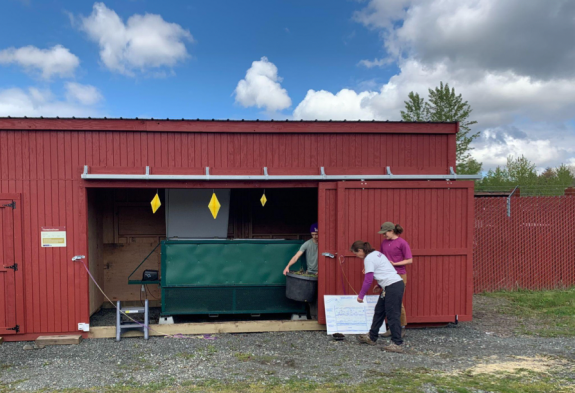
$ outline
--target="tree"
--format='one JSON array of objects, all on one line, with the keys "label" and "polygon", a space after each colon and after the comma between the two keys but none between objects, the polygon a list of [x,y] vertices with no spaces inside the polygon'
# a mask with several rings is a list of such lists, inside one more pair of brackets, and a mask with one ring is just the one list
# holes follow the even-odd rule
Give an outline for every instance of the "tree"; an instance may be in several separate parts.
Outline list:
[{"label": "tree", "polygon": [[401,116],[404,121],[413,122],[422,122],[429,121],[428,116],[425,110],[425,102],[424,98],[421,98],[418,93],[410,92],[408,95],[408,101],[404,101],[405,105],[405,111],[401,111]]},{"label": "tree", "polygon": [[559,184],[566,187],[573,186],[575,182],[575,175],[571,169],[571,168],[563,164],[561,164],[556,170],[556,175]]},{"label": "tree", "polygon": [[433,89],[429,89],[428,103],[416,93],[412,92],[408,93],[408,101],[405,101],[405,111],[401,111],[401,116],[404,121],[459,122],[459,131],[457,135],[456,161],[457,165],[457,173],[463,174],[470,173],[472,174],[481,172],[481,163],[473,159],[470,153],[473,148],[471,144],[480,134],[479,132],[473,133],[470,127],[478,122],[469,119],[472,109],[468,102],[463,100],[461,94],[456,95],[453,88],[450,89],[447,83],[440,82],[440,86]]},{"label": "tree", "polygon": [[499,166],[494,170],[490,169],[487,174],[483,179],[479,181],[478,188],[485,189],[500,189],[506,187],[512,187],[512,183],[509,178],[509,172],[504,166],[503,168]]},{"label": "tree", "polygon": [[536,169],[536,165],[523,156],[516,158],[509,156],[505,167],[498,167],[494,170],[490,170],[484,178],[477,183],[477,189],[489,191],[509,191],[516,186],[525,187],[525,191],[534,195],[545,193],[545,195],[563,195],[563,188],[574,185],[575,177],[570,167],[563,164],[556,168],[548,167],[541,174],[537,175]]},{"label": "tree", "polygon": [[517,185],[522,185],[526,186],[531,185],[536,185],[538,182],[538,178],[536,169],[536,165],[528,160],[527,158],[522,155],[522,156],[515,159],[513,156],[509,156],[507,160],[507,169],[509,176],[509,180],[513,183]]}]

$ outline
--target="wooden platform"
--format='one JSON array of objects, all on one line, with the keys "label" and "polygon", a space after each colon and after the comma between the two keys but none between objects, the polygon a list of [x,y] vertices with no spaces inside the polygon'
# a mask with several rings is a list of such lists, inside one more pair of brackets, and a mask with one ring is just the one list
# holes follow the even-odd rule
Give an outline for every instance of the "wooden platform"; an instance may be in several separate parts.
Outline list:
[{"label": "wooden platform", "polygon": [[40,336],[35,340],[37,345],[47,346],[52,345],[75,345],[79,344],[82,340],[82,335],[55,335],[53,336]]},{"label": "wooden platform", "polygon": [[[165,334],[171,335],[178,334],[190,335],[203,334],[238,333],[254,333],[269,332],[292,331],[326,331],[326,325],[321,325],[316,321],[297,321],[250,321],[228,322],[196,323],[188,323],[168,325],[150,325],[150,336],[161,336]],[[116,329],[114,325],[107,327],[90,327],[89,338],[116,338]],[[139,337],[143,336],[142,331],[128,331],[121,337]]]}]

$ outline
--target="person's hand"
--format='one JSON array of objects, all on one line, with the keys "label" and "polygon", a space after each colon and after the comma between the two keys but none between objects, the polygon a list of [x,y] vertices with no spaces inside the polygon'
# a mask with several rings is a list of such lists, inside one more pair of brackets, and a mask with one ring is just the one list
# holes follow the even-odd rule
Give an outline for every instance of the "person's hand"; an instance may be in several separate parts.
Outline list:
[{"label": "person's hand", "polygon": [[381,292],[382,288],[378,285],[376,285],[375,287],[374,285],[373,292],[373,293],[377,293]]},{"label": "person's hand", "polygon": [[288,275],[286,274],[289,273],[289,267],[286,267],[283,272],[284,275]]},{"label": "person's hand", "polygon": [[363,299],[360,299],[358,296],[357,301],[357,302],[362,303],[363,303]]}]

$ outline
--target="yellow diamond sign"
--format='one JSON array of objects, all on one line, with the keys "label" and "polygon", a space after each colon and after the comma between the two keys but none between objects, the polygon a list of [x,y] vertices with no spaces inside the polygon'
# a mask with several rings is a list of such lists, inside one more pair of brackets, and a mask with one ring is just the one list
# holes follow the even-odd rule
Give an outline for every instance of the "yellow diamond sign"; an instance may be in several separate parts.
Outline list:
[{"label": "yellow diamond sign", "polygon": [[265,193],[264,193],[260,200],[263,207],[264,205],[265,207],[265,205],[267,201],[267,197],[266,199]]},{"label": "yellow diamond sign", "polygon": [[153,213],[157,213],[155,212],[160,208],[161,204],[161,202],[158,194],[156,194],[152,200],[151,203],[151,205]]},{"label": "yellow diamond sign", "polygon": [[218,200],[215,193],[213,193],[212,197],[208,205],[210,211],[215,220],[221,207],[221,205]]}]

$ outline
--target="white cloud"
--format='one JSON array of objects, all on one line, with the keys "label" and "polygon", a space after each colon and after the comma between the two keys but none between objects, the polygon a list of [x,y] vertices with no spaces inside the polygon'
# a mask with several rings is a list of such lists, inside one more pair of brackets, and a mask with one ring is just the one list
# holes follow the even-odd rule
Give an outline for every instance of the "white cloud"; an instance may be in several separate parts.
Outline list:
[{"label": "white cloud", "polygon": [[324,120],[330,119],[337,120],[370,120],[379,118],[372,108],[369,104],[371,99],[379,94],[375,92],[366,92],[356,93],[354,90],[344,89],[335,94],[323,90],[319,91],[309,90],[304,99],[295,109],[293,115],[293,119],[313,120],[317,119]]},{"label": "white cloud", "polygon": [[[528,117],[536,121],[551,121],[566,120],[572,117],[575,110],[575,80],[536,81],[528,77],[507,73],[476,72],[473,76],[463,72],[451,73],[447,64],[437,64],[433,66],[427,66],[415,60],[410,60],[400,63],[400,72],[392,77],[377,91],[365,91],[357,93],[344,89],[335,94],[310,90],[294,112],[295,118],[324,119],[332,118],[400,120],[400,112],[410,91],[419,92],[423,97],[427,97],[428,88],[437,86],[442,81],[447,82],[470,103],[474,111],[471,116],[477,119],[482,127],[490,127],[508,123],[519,117]],[[332,107],[338,110],[325,110]]]},{"label": "white cloud", "polygon": [[84,85],[77,83],[73,82],[69,82],[65,84],[66,92],[66,99],[70,102],[77,102],[83,105],[95,105],[103,99],[102,95],[96,87],[89,85]]},{"label": "white cloud", "polygon": [[538,168],[556,167],[562,164],[570,164],[575,158],[575,127],[569,123],[531,122],[515,125],[502,126],[485,129],[475,144],[475,148],[472,152],[473,156],[484,164],[484,169],[489,169],[499,165],[505,165],[507,156],[512,155],[516,157],[523,155],[533,162],[537,164]]},{"label": "white cloud", "polygon": [[97,42],[100,48],[100,57],[105,66],[109,69],[126,75],[133,76],[136,70],[143,72],[152,69],[166,67],[170,68],[189,57],[186,46],[186,42],[193,42],[193,38],[189,31],[174,23],[166,22],[159,14],[132,15],[125,24],[114,10],[108,8],[102,3],[94,3],[92,14],[88,17],[81,17],[81,29],[86,32],[93,41]]},{"label": "white cloud", "polygon": [[72,97],[64,99],[58,99],[49,89],[40,89],[31,87],[27,89],[15,88],[0,90],[0,116],[10,116],[17,117],[28,116],[32,117],[39,116],[55,117],[56,116],[67,117],[76,116],[80,117],[101,115],[99,111],[94,105],[87,105],[76,99],[79,97]]},{"label": "white cloud", "polygon": [[33,46],[29,46],[18,48],[10,48],[0,51],[0,64],[16,64],[22,67],[28,71],[36,72],[40,72],[42,78],[49,79],[53,76],[68,77],[72,77],[76,68],[79,66],[80,60],[66,48],[61,45],[56,45],[49,49],[40,49]]},{"label": "white cloud", "polygon": [[282,88],[280,83],[282,80],[278,75],[278,69],[274,64],[268,61],[267,57],[262,57],[261,60],[253,62],[251,67],[247,70],[245,78],[240,80],[235,90],[235,101],[245,107],[257,106],[259,108],[264,108],[269,112],[276,112],[290,107],[292,102],[286,90]]},{"label": "white cloud", "polygon": [[368,27],[381,31],[385,49],[393,59],[404,57],[413,58],[425,64],[448,61],[455,69],[485,69],[501,72],[510,71],[518,75],[528,75],[537,79],[563,78],[575,76],[573,64],[575,57],[575,22],[575,2],[565,0],[552,2],[513,0],[372,0],[365,8],[355,13],[354,18]]},{"label": "white cloud", "polygon": [[483,162],[486,169],[505,163],[509,154],[517,156],[524,154],[539,166],[558,165],[563,162],[575,162],[575,129],[569,125],[575,117],[575,42],[572,38],[575,33],[575,2],[559,1],[552,4],[514,0],[503,2],[495,0],[371,0],[363,9],[354,14],[354,19],[369,28],[380,32],[385,52],[382,58],[360,61],[359,65],[371,68],[395,64],[400,70],[381,86],[364,85],[357,91],[343,89],[336,93],[310,90],[294,111],[294,118],[315,119],[358,119],[398,120],[409,92],[414,91],[427,98],[429,88],[434,88],[441,82],[449,83],[473,107],[472,119],[479,121],[474,130],[485,130],[482,138],[475,143],[474,156]]}]

